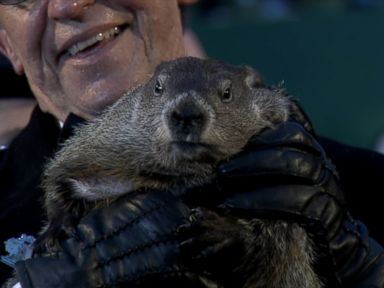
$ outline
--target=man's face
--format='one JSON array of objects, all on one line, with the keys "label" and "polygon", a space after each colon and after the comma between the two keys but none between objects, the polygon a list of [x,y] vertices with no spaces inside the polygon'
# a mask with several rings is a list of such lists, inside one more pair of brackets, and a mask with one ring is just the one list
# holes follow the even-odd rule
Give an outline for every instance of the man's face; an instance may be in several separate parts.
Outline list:
[{"label": "man's face", "polygon": [[0,5],[0,49],[11,61],[17,73],[25,73],[41,107],[63,121],[70,111],[82,117],[91,117],[106,106],[112,103],[125,92],[146,80],[160,62],[185,55],[182,38],[182,32],[178,4],[194,2],[190,0],[46,0],[28,0],[22,4],[11,6]]}]

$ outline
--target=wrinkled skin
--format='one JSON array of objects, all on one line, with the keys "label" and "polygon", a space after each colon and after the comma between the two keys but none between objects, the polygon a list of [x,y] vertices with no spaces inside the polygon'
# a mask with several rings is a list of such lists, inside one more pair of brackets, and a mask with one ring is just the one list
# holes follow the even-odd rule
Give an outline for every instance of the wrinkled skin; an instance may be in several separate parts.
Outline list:
[{"label": "wrinkled skin", "polygon": [[[54,115],[60,120],[64,120],[71,111],[81,117],[90,118],[103,108],[112,103],[124,92],[147,80],[155,68],[161,61],[173,59],[185,55],[178,4],[191,4],[197,0],[99,0],[28,0],[18,5],[0,5],[0,50],[11,62],[16,73],[21,74],[25,73],[34,94],[42,109]],[[114,37],[73,56],[68,53],[68,49],[74,44],[104,32],[116,26],[120,27],[121,33]]]}]

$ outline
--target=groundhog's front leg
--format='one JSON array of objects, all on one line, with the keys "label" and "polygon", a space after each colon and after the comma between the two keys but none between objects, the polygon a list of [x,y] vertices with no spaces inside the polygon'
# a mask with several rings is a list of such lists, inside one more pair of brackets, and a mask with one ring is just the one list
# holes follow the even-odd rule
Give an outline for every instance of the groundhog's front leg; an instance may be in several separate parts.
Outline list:
[{"label": "groundhog's front leg", "polygon": [[84,201],[80,200],[73,200],[66,204],[65,209],[61,208],[62,209],[57,208],[54,213],[52,212],[46,225],[41,232],[34,244],[34,253],[41,254],[47,254],[54,253],[60,250],[60,244],[61,240],[65,239],[70,237],[75,238],[77,237],[75,227],[79,222],[81,218],[85,213],[85,206]]},{"label": "groundhog's front leg", "polygon": [[190,219],[191,223],[180,227],[178,234],[181,241],[180,248],[182,261],[193,270],[204,274],[224,287],[258,287],[289,288],[306,287],[317,288],[321,287],[321,283],[313,269],[314,254],[305,232],[299,226],[285,223],[280,221],[262,221],[257,219],[247,220],[228,215],[223,216],[204,208],[193,209]]},{"label": "groundhog's front leg", "polygon": [[253,254],[253,245],[256,235],[250,226],[243,226],[240,220],[230,216],[222,216],[213,211],[200,207],[192,210],[190,217],[190,224],[180,226],[177,232],[178,238],[180,242],[181,263],[194,271],[202,274],[216,282],[222,287],[243,287],[248,277],[248,268],[243,270],[243,266],[247,263],[248,254]]}]

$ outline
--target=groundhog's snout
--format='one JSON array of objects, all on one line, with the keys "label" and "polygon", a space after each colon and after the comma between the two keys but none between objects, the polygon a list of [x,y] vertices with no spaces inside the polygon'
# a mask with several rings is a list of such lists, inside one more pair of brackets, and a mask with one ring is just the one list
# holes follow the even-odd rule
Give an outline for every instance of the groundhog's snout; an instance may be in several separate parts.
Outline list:
[{"label": "groundhog's snout", "polygon": [[170,115],[170,123],[172,126],[172,130],[175,131],[176,136],[181,140],[189,141],[193,141],[200,136],[204,126],[205,126],[206,118],[201,108],[196,105],[192,103],[184,103],[179,105],[174,109]]},{"label": "groundhog's snout", "polygon": [[169,125],[171,125],[170,130],[174,132],[174,134],[179,141],[196,142],[198,141],[205,126],[207,121],[207,117],[206,114],[200,105],[197,104],[192,101],[186,101],[179,104],[173,109],[169,115]]}]

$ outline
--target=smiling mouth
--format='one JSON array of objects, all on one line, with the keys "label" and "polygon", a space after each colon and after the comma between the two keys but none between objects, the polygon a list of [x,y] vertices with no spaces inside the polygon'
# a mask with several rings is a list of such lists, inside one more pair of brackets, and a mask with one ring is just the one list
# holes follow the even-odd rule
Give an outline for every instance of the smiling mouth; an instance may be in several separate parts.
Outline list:
[{"label": "smiling mouth", "polygon": [[83,41],[77,43],[73,45],[67,50],[69,55],[73,57],[94,47],[105,41],[110,40],[115,37],[122,33],[122,31],[127,27],[125,26],[116,26],[104,32],[101,32]]}]

